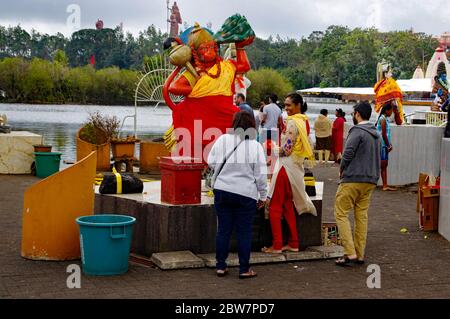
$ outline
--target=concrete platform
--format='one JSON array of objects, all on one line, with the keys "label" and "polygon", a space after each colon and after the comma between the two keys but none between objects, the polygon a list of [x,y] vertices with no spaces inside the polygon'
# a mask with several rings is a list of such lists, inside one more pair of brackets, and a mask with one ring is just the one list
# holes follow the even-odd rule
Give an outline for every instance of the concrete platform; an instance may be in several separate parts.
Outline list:
[{"label": "concrete platform", "polygon": [[[319,260],[342,257],[343,255],[343,246],[317,246],[315,247],[311,247],[304,251],[296,252],[287,252],[280,254],[270,254],[259,252],[251,252],[250,265],[262,264],[266,264],[286,262],[303,261]],[[164,270],[173,269],[200,268],[202,267],[215,268],[216,266],[215,253],[194,255],[191,251],[182,251],[178,252],[157,253],[153,254],[151,258],[152,262],[160,268]],[[235,267],[239,266],[239,261],[237,253],[230,253],[227,262],[228,267]]]},{"label": "concrete platform", "polygon": [[[260,252],[252,252],[250,260],[250,264],[257,264],[274,263],[285,262],[287,257],[283,254],[268,254]],[[211,268],[215,268],[216,262],[215,253],[209,254],[202,254],[197,256],[201,258],[205,261],[205,266]],[[234,267],[239,266],[239,262],[237,253],[231,253],[227,260],[227,265],[230,267]]]},{"label": "concrete platform", "polygon": [[298,252],[293,252],[285,253],[286,261],[301,261],[316,260],[325,259],[323,254],[320,252],[316,251],[312,251],[308,248],[307,250]]},{"label": "concrete platform", "polygon": [[[144,183],[144,190],[142,194],[103,195],[98,193],[99,186],[96,187],[95,204],[94,214],[122,214],[135,217],[137,220],[134,226],[131,252],[150,257],[153,253],[189,250],[196,254],[205,254],[215,252],[215,241],[217,222],[213,204],[214,198],[207,195],[207,190],[203,189],[200,204],[192,205],[174,205],[162,203],[160,199],[161,185],[160,181]],[[297,220],[300,249],[303,250],[310,246],[317,246],[322,244],[322,208],[323,182],[317,182],[316,189],[317,196],[311,198],[318,212],[318,216],[307,214],[297,215]],[[252,251],[258,251],[267,244],[268,237],[267,233],[271,231],[266,225],[270,222],[262,218],[264,212],[260,212],[254,221],[253,230]],[[231,249],[236,250],[236,238],[232,236]]]},{"label": "concrete platform", "polygon": [[322,254],[322,258],[328,259],[331,258],[336,258],[341,257],[344,255],[344,251],[342,246],[335,245],[337,246],[321,246],[309,247],[308,250],[312,252],[317,252],[321,254]]}]

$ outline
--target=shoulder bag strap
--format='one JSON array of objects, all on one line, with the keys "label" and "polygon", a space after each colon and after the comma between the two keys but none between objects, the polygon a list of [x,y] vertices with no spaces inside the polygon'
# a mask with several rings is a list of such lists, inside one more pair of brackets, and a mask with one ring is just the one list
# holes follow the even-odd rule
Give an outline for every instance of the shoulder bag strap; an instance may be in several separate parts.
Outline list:
[{"label": "shoulder bag strap", "polygon": [[230,154],[226,157],[224,161],[220,167],[216,176],[216,178],[219,176],[224,166],[233,153],[235,152],[238,147],[244,140],[241,141],[241,142],[236,145],[236,146]]}]

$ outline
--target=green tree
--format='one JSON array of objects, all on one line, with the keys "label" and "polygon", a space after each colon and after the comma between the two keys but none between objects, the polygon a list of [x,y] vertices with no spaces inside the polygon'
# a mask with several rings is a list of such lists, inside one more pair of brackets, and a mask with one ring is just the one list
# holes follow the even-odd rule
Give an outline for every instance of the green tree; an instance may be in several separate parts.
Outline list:
[{"label": "green tree", "polygon": [[68,59],[64,51],[63,51],[59,49],[55,54],[54,59],[53,59],[55,63],[58,63],[63,66],[68,66]]},{"label": "green tree", "polygon": [[420,65],[424,68],[425,57],[429,60],[438,44],[438,41],[431,36],[420,33],[415,33],[411,30],[406,31],[395,31],[385,34],[383,38],[384,41],[381,56],[392,65],[394,76],[401,79],[407,79],[411,78],[417,66]]},{"label": "green tree", "polygon": [[50,62],[38,58],[34,58],[31,62],[29,66],[28,71],[25,78],[23,82],[23,94],[26,100],[35,103],[44,103],[48,102],[53,103],[55,99],[53,93],[54,88],[54,84],[51,71],[52,65]]},{"label": "green tree", "polygon": [[66,97],[67,101],[74,103],[79,103],[83,104],[92,103],[92,97],[95,93],[94,89],[95,77],[95,71],[91,65],[85,65],[87,66],[73,68],[69,69],[65,79],[67,87],[67,92]]},{"label": "green tree", "polygon": [[117,48],[121,48],[118,31],[112,29],[106,28],[101,30],[91,29],[84,29],[73,33],[70,41],[67,46],[66,52],[69,58],[69,60],[72,66],[82,66],[90,63],[91,54],[95,56],[95,68],[100,69],[109,66],[115,61],[112,57],[117,51]]},{"label": "green tree", "polygon": [[27,76],[27,71],[29,67],[29,62],[20,57],[14,58],[5,58],[0,61],[0,89],[5,91],[7,100],[13,102],[25,102],[24,91],[24,82]]},{"label": "green tree", "polygon": [[2,46],[4,46],[5,56],[12,57],[18,57],[18,56],[27,58],[31,58],[31,38],[28,32],[24,31],[19,25],[14,27],[9,27],[6,31],[5,38],[5,42]]},{"label": "green tree", "polygon": [[273,93],[277,94],[280,98],[286,95],[293,90],[292,84],[281,74],[277,71],[272,69],[264,68],[260,68],[262,69],[249,71],[247,75],[252,83],[247,93],[247,99],[251,105],[255,106],[260,104],[258,103],[265,98],[270,94]]},{"label": "green tree", "polygon": [[344,38],[345,42],[338,54],[338,58],[341,63],[342,86],[346,87],[355,86],[359,87],[372,86],[376,79],[376,66],[380,59],[380,50],[382,42],[376,29],[362,29],[356,28],[347,34]]}]

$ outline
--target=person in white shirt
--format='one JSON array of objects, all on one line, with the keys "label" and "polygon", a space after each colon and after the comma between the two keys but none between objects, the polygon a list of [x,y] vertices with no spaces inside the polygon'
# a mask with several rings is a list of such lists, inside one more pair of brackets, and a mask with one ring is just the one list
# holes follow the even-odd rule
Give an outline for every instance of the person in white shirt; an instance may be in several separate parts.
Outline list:
[{"label": "person in white shirt", "polygon": [[278,99],[277,95],[273,94],[268,97],[269,104],[265,105],[262,112],[261,116],[262,126],[260,142],[264,142],[267,140],[271,140],[278,143],[278,126],[279,122],[282,112],[279,106],[276,104]]},{"label": "person in white shirt", "polygon": [[226,261],[229,253],[229,245],[232,232],[235,226],[237,231],[239,264],[239,279],[256,277],[256,272],[249,269],[252,235],[252,225],[257,209],[265,205],[267,194],[267,172],[266,161],[263,148],[256,140],[256,131],[254,118],[244,110],[236,113],[233,122],[233,133],[227,133],[218,138],[210,151],[207,162],[214,171],[212,186],[214,191],[214,198],[215,208],[218,220],[218,227],[216,239],[216,274],[221,277],[228,273]]}]

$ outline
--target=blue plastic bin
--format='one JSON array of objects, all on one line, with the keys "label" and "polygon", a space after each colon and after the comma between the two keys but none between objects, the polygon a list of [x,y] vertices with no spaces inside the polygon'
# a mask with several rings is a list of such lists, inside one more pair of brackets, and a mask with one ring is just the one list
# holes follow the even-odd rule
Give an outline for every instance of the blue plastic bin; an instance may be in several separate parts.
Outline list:
[{"label": "blue plastic bin", "polygon": [[136,220],[134,217],[123,215],[112,215],[107,214],[101,215],[83,216],[75,219],[80,228],[80,243],[83,273],[87,275],[119,275],[127,272],[132,235],[132,227]]}]

